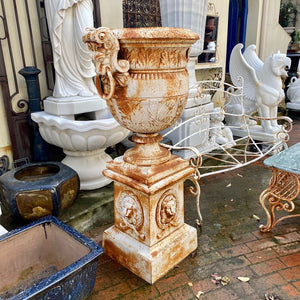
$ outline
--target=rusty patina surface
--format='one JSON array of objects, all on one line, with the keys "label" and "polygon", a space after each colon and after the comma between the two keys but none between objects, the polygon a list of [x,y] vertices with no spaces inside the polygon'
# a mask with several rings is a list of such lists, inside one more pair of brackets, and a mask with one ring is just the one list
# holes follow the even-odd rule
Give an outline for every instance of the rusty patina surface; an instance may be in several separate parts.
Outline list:
[{"label": "rusty patina surface", "polygon": [[[262,232],[268,232],[272,230],[276,224],[285,219],[300,216],[300,214],[291,214],[295,208],[294,200],[297,198],[300,192],[300,182],[299,178],[300,172],[300,165],[299,161],[300,157],[300,142],[291,147],[268,158],[264,162],[264,164],[270,167],[272,171],[272,176],[268,188],[263,191],[260,196],[260,202],[266,213],[267,217],[267,224],[259,226]],[[283,211],[289,214],[276,219],[275,215],[275,211]]]},{"label": "rusty patina surface", "polygon": [[160,145],[162,138],[158,132],[169,127],[178,120],[186,104],[189,88],[187,65],[191,46],[199,37],[188,29],[172,28],[144,28],[134,29],[130,28],[110,30],[106,28],[89,29],[83,39],[94,53],[97,70],[101,77],[103,89],[97,80],[98,93],[105,98],[112,114],[120,124],[137,133],[131,138],[136,144],[134,148],[126,151],[123,158],[118,158],[108,163],[104,175],[114,180],[114,225],[103,233],[103,246],[107,254],[150,283],[154,282],[198,247],[196,229],[184,223],[184,204],[183,183],[186,178],[191,177],[195,170],[188,161],[171,154],[169,149]]},{"label": "rusty patina surface", "polygon": [[[134,132],[145,133],[155,133],[172,125],[180,116],[186,103],[189,86],[188,81],[188,73],[186,68],[189,58],[189,48],[199,37],[187,29],[171,28],[142,28],[136,29],[126,28],[124,29],[116,29],[109,33],[104,30],[90,30],[84,37],[91,50],[96,51],[94,56],[99,74],[103,75],[104,95],[108,95],[107,103],[113,115],[120,124]],[[107,60],[102,58],[107,56],[107,45],[115,44],[117,38],[120,46],[113,46],[112,51],[118,51],[119,47],[118,60],[116,54],[111,54]],[[112,88],[115,92],[109,98]],[[111,67],[106,67],[109,62]],[[109,76],[110,72],[113,78]]]},{"label": "rusty patina surface", "polygon": [[[186,68],[189,58],[190,46],[200,37],[188,29],[172,28],[129,28],[109,30],[105,28],[90,29],[83,38],[93,52],[97,70],[102,77],[103,92],[98,81],[98,93],[104,97],[113,116],[120,124],[134,132],[145,134],[154,134],[169,127],[177,121],[182,113],[186,103],[189,89],[188,72]],[[141,165],[158,164],[170,159],[168,151],[161,149],[157,142],[150,145],[145,135],[139,135],[138,146],[125,155],[125,161]],[[151,145],[154,149],[149,149]]]}]

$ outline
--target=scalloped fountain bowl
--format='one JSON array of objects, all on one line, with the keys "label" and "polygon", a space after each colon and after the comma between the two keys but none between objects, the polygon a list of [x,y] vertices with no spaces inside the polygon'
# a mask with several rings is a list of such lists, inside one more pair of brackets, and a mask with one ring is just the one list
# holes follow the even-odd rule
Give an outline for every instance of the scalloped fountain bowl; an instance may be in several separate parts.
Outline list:
[{"label": "scalloped fountain bowl", "polygon": [[49,114],[45,112],[38,112],[31,115],[33,120],[38,123],[41,136],[49,143],[61,147],[66,155],[62,162],[72,168],[78,173],[80,180],[80,190],[90,190],[102,187],[110,183],[112,181],[102,175],[102,171],[106,168],[106,162],[113,159],[105,152],[105,149],[120,142],[128,135],[130,131],[121,126],[107,111],[106,115],[102,119],[94,120],[79,121],[69,120],[62,117]]}]

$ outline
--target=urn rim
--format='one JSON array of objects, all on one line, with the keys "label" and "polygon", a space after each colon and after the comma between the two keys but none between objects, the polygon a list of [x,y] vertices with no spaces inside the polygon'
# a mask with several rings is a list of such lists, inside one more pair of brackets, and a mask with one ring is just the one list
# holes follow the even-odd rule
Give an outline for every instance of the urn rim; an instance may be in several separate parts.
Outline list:
[{"label": "urn rim", "polygon": [[142,39],[143,41],[148,40],[172,40],[173,43],[177,40],[181,41],[183,40],[187,41],[189,40],[193,43],[199,39],[199,35],[189,29],[176,27],[141,27],[139,28],[120,28],[112,30],[117,39],[122,40],[131,40]]}]

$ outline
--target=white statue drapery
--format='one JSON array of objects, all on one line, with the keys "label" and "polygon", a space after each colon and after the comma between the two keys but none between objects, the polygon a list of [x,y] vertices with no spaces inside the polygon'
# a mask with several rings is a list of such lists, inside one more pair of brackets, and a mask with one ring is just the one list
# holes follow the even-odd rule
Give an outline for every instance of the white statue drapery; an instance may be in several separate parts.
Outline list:
[{"label": "white statue drapery", "polygon": [[96,95],[97,92],[92,78],[96,75],[94,65],[92,61],[91,52],[88,50],[87,45],[82,42],[82,38],[85,28],[89,27],[93,27],[93,5],[91,0],[45,0],[45,6],[48,25],[52,46],[55,71],[55,85],[53,93],[53,97],[88,96]]}]

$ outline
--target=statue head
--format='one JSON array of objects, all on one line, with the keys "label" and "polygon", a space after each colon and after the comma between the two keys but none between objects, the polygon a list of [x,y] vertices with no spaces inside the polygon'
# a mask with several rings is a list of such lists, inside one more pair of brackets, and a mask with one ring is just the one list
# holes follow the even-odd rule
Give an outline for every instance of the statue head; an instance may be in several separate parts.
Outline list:
[{"label": "statue head", "polygon": [[223,121],[225,117],[224,110],[223,111],[220,107],[216,107],[215,109],[214,107],[214,111],[210,116],[211,125],[212,123],[214,127],[215,126],[219,124]]},{"label": "statue head", "polygon": [[277,76],[283,77],[287,77],[288,76],[287,71],[290,68],[291,64],[291,59],[286,56],[285,54],[281,53],[278,50],[278,53],[273,54],[268,58],[267,59],[265,65],[269,59],[271,65],[272,66],[270,66],[273,73]]}]

